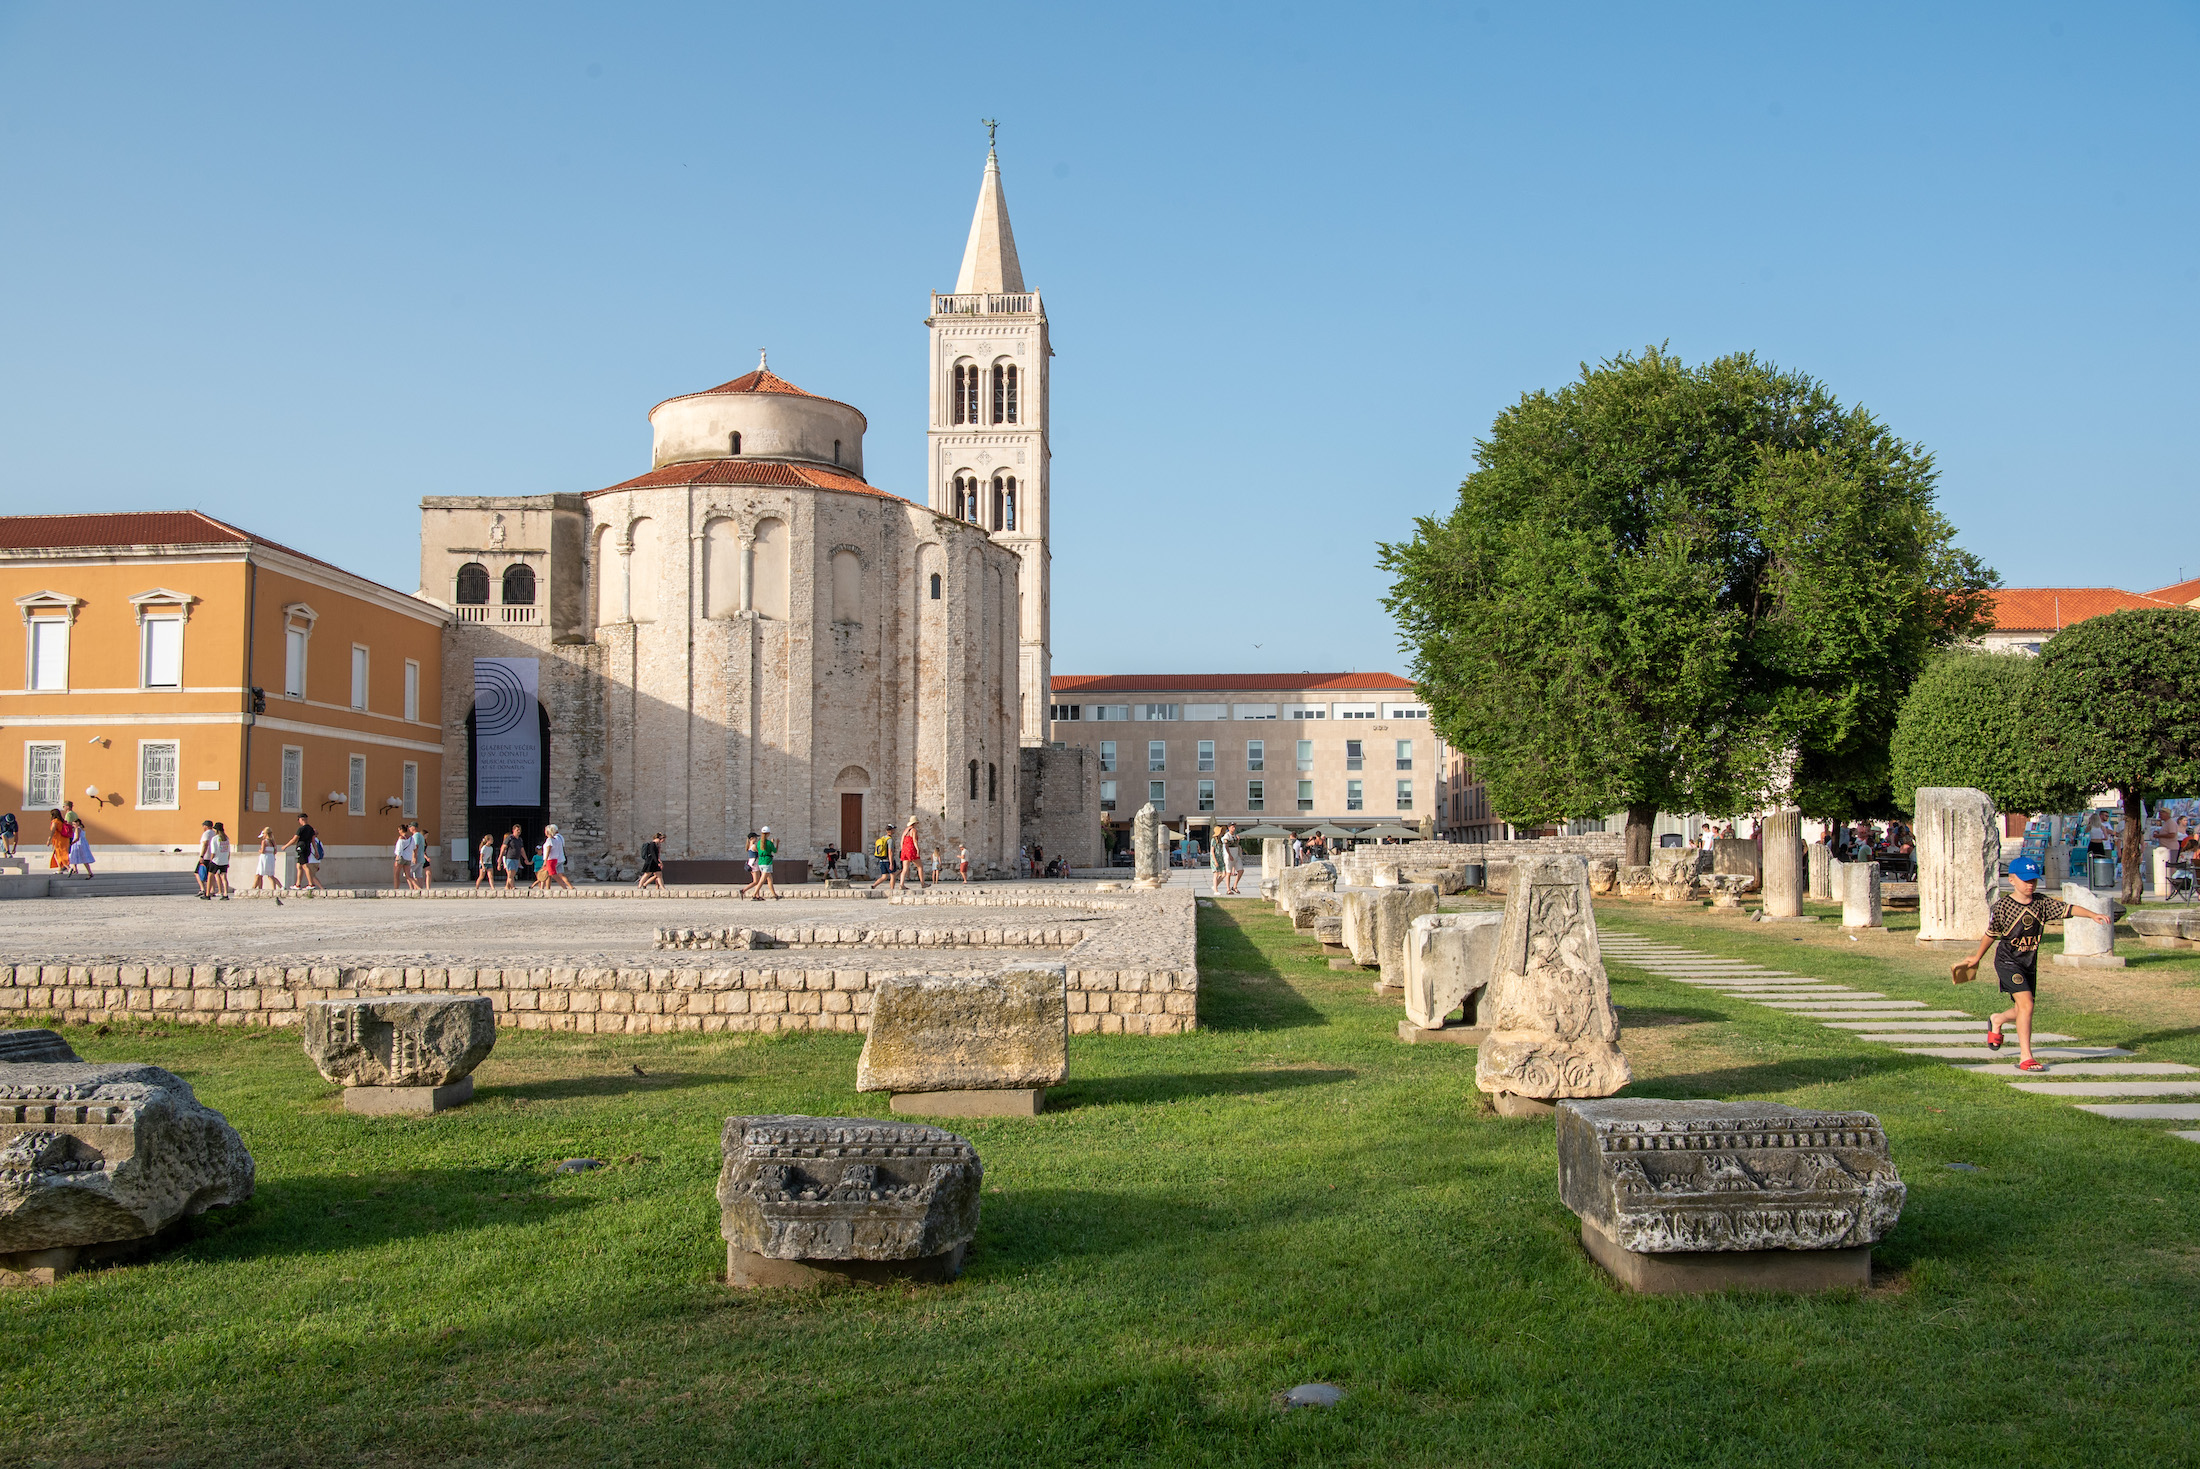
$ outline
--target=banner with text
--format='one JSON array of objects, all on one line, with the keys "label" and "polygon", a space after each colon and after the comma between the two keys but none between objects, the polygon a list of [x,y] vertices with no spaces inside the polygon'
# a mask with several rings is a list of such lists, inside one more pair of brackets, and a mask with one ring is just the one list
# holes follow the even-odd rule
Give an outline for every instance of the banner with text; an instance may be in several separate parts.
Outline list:
[{"label": "banner with text", "polygon": [[474,724],[475,804],[482,807],[503,806],[533,807],[541,802],[543,757],[537,708],[539,660],[535,658],[482,658],[474,659]]}]

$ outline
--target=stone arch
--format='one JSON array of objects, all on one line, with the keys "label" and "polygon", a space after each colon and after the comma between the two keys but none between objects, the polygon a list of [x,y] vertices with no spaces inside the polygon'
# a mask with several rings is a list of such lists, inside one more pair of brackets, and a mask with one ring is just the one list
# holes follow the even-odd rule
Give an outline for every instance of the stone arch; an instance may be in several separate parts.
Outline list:
[{"label": "stone arch", "polygon": [[784,621],[789,618],[789,596],[790,539],[788,522],[776,516],[767,516],[757,522],[753,549],[752,608],[763,618]]},{"label": "stone arch", "polygon": [[741,558],[743,551],[738,523],[730,517],[718,516],[706,520],[703,541],[703,615],[707,618],[730,618],[741,610]]},{"label": "stone arch", "polygon": [[849,765],[844,767],[834,779],[834,787],[839,790],[858,790],[868,788],[872,782],[868,771],[860,765]]},{"label": "stone arch", "polygon": [[653,518],[637,517],[628,527],[628,542],[632,549],[627,559],[628,592],[626,606],[628,619],[638,623],[655,621],[659,615],[664,563],[663,543],[659,525]]},{"label": "stone arch", "polygon": [[595,621],[600,626],[625,621],[620,591],[622,585],[621,564],[624,558],[619,555],[612,525],[607,524],[597,527],[592,563],[595,585]]},{"label": "stone arch", "polygon": [[858,624],[863,621],[863,567],[861,555],[852,547],[839,545],[829,554],[832,622]]}]

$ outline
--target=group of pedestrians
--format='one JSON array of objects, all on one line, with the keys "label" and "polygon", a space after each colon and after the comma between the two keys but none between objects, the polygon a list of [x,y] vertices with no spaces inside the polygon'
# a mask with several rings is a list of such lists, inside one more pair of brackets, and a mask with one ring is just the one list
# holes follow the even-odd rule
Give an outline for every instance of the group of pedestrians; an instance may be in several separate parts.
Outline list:
[{"label": "group of pedestrians", "polygon": [[[885,886],[891,891],[906,890],[912,882],[921,888],[943,880],[943,849],[935,843],[928,875],[922,856],[918,817],[913,814],[897,838],[892,827],[882,827],[873,844],[873,863],[876,870],[872,888]],[[969,882],[969,862],[966,847],[958,841],[954,866],[961,882]]]},{"label": "group of pedestrians", "polygon": [[1211,840],[1211,893],[1233,895],[1239,892],[1243,869],[1243,852],[1235,823],[1230,823]]},{"label": "group of pedestrians", "polygon": [[392,850],[393,862],[392,887],[420,891],[432,889],[432,863],[426,838],[417,823],[404,820],[401,824]]},{"label": "group of pedestrians", "polygon": [[502,871],[505,891],[516,890],[523,874],[529,875],[529,887],[548,889],[555,884],[574,889],[567,868],[564,836],[556,823],[546,824],[541,848],[530,850],[522,824],[515,822],[501,838],[485,833],[476,845],[474,889],[496,889],[498,872]]}]

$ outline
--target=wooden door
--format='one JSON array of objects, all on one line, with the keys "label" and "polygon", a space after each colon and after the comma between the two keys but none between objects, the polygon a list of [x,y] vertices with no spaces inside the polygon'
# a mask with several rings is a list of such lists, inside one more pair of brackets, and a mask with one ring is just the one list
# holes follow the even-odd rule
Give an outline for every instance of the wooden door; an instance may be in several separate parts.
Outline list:
[{"label": "wooden door", "polygon": [[840,797],[839,845],[843,853],[858,854],[866,852],[863,817],[863,796],[859,793],[843,793]]}]

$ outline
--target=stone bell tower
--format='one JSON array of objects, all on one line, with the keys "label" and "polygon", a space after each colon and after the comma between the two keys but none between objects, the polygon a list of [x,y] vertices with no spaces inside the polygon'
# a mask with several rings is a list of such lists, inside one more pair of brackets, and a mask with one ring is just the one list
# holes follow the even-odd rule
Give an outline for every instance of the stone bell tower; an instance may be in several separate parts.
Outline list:
[{"label": "stone bell tower", "polygon": [[1050,685],[1049,414],[1050,349],[1047,320],[1039,294],[1026,289],[1005,203],[997,155],[989,145],[978,201],[954,291],[931,296],[929,368],[931,376],[927,487],[930,508],[980,526],[1020,557],[1019,741],[1028,747],[1048,741]]}]

